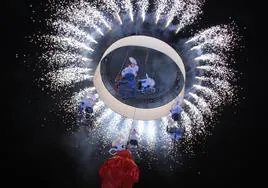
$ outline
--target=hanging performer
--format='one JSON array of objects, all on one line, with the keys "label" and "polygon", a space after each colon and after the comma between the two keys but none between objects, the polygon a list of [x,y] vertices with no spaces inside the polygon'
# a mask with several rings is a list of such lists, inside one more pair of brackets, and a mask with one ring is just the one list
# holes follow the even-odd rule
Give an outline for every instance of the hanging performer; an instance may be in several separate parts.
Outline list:
[{"label": "hanging performer", "polygon": [[170,109],[172,119],[175,121],[178,121],[179,120],[181,115],[182,109],[180,105],[180,103],[178,100],[175,105]]},{"label": "hanging performer", "polygon": [[126,148],[124,140],[125,140],[123,135],[121,134],[117,139],[112,142],[112,146],[110,150],[109,149],[109,153],[112,155],[115,155],[118,151],[125,150]]},{"label": "hanging performer", "polygon": [[144,93],[149,89],[153,90],[155,85],[155,83],[154,79],[150,78],[146,72],[146,79],[143,79],[139,80],[138,85],[138,89],[142,92],[140,93]]},{"label": "hanging performer", "polygon": [[122,77],[128,80],[132,80],[133,79],[137,76],[137,72],[139,71],[139,65],[138,67],[137,62],[133,57],[129,57],[130,64],[129,64],[123,69],[121,73]]},{"label": "hanging performer", "polygon": [[174,137],[174,141],[177,140],[181,139],[183,136],[185,131],[184,127],[180,127],[174,126],[173,127],[167,126],[167,131],[172,137],[173,139]]},{"label": "hanging performer", "polygon": [[[183,137],[185,130],[185,129],[181,124],[180,126],[178,122],[178,127],[177,125],[176,127],[173,123],[169,122],[167,128],[167,132],[172,135],[173,135],[174,139],[177,140]],[[177,122],[181,119],[181,114],[183,110],[181,107],[180,103],[182,103],[178,100],[175,104],[170,110],[172,120],[175,122]],[[170,126],[170,124],[173,124],[174,126]]]},{"label": "hanging performer", "polygon": [[138,146],[139,135],[136,129],[134,128],[130,130],[129,139],[127,143],[127,147],[133,148],[137,148]]},{"label": "hanging performer", "polygon": [[93,94],[93,96],[87,97],[82,98],[79,104],[78,111],[79,121],[82,122],[83,118],[88,119],[90,118],[90,116],[93,112],[93,106],[96,100],[96,98]]},{"label": "hanging performer", "polygon": [[130,64],[125,68],[122,70],[121,75],[123,79],[120,81],[119,82],[119,90],[120,96],[124,99],[128,98],[129,97],[135,97],[136,85],[136,79],[137,73],[139,69],[137,62],[133,57],[129,57]]}]

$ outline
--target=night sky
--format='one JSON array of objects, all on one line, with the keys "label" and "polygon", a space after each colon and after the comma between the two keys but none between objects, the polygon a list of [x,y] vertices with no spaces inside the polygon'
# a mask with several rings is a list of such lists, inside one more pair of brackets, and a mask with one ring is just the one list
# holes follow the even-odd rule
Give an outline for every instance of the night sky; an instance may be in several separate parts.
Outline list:
[{"label": "night sky", "polygon": [[[81,177],[82,173],[77,170],[76,162],[66,154],[61,143],[61,137],[65,132],[66,128],[59,117],[49,112],[51,108],[55,108],[54,101],[50,96],[41,91],[33,80],[39,76],[40,71],[33,71],[36,61],[35,56],[38,50],[25,41],[24,36],[33,34],[38,29],[38,24],[32,24],[29,18],[32,14],[32,9],[28,6],[31,4],[38,9],[40,0],[18,0],[9,2],[7,16],[1,18],[2,25],[1,29],[7,32],[7,38],[3,37],[7,42],[8,58],[1,61],[2,67],[1,69],[5,77],[2,81],[4,88],[1,93],[7,96],[3,99],[6,106],[4,117],[5,123],[0,123],[8,130],[2,133],[4,148],[4,159],[3,172],[7,175],[8,187],[18,184],[19,186],[54,187],[100,187],[98,177]],[[255,161],[260,151],[265,151],[265,144],[257,137],[261,137],[260,128],[268,124],[263,122],[254,115],[263,113],[258,111],[258,100],[266,94],[258,91],[259,87],[263,89],[268,84],[256,82],[255,77],[258,69],[263,69],[264,62],[255,57],[259,49],[255,40],[254,29],[255,19],[252,4],[241,0],[208,0],[204,7],[203,24],[208,26],[230,22],[230,16],[240,28],[240,33],[243,37],[241,42],[245,47],[241,51],[237,51],[235,55],[237,62],[236,69],[243,74],[238,84],[244,89],[239,93],[240,103],[236,106],[225,106],[212,135],[201,144],[196,146],[196,151],[201,151],[195,158],[187,161],[183,168],[179,169],[171,175],[164,175],[152,169],[145,169],[141,167],[141,174],[140,183],[134,187],[186,187],[207,186],[212,187],[243,186],[249,183],[254,183],[256,188],[259,181],[252,182],[260,171],[256,169],[261,165]],[[23,57],[23,54],[34,54],[31,56]],[[263,157],[258,157],[259,162]],[[18,54],[18,58],[14,57]],[[258,144],[254,143],[258,140]]]}]

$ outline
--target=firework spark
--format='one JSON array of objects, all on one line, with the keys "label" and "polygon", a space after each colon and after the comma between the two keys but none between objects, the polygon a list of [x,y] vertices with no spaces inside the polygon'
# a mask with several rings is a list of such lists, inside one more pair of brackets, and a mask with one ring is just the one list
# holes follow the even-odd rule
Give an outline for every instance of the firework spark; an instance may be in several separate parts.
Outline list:
[{"label": "firework spark", "polygon": [[[136,127],[141,137],[142,150],[150,149],[150,151],[157,151],[156,145],[164,145],[166,149],[165,155],[171,153],[172,149],[171,137],[166,131],[166,126],[180,126],[185,127],[187,140],[194,137],[193,131],[203,132],[206,125],[206,118],[212,119],[219,106],[226,103],[234,98],[234,86],[231,84],[235,76],[234,72],[230,66],[231,62],[228,55],[235,48],[237,35],[232,24],[214,26],[200,31],[190,38],[185,42],[177,43],[169,38],[165,35],[155,34],[159,26],[163,23],[165,28],[172,26],[176,29],[176,33],[191,26],[202,12],[203,0],[157,0],[153,2],[154,7],[150,13],[150,0],[140,0],[133,2],[130,0],[96,0],[91,3],[81,0],[70,4],[58,3],[50,3],[47,7],[52,7],[57,10],[53,17],[45,21],[54,32],[41,34],[35,37],[42,41],[45,52],[41,57],[45,59],[50,70],[43,79],[51,82],[49,84],[52,90],[63,90],[63,88],[72,88],[75,84],[85,81],[92,84],[92,79],[95,71],[93,64],[100,61],[96,57],[100,56],[99,47],[108,33],[111,37],[114,33],[122,38],[125,33],[132,33],[139,29],[141,34],[145,28],[135,26],[137,18],[153,25],[149,30],[153,37],[163,38],[163,41],[171,41],[171,46],[177,46],[181,44],[180,49],[185,49],[190,55],[194,54],[194,58],[183,63],[188,67],[194,67],[195,74],[191,75],[186,75],[186,79],[198,81],[187,85],[185,97],[182,101],[183,110],[181,114],[181,119],[179,123],[173,122],[170,116],[164,117],[160,120],[144,121],[128,119],[114,112],[106,106],[98,97],[95,88],[89,85],[77,92],[72,91],[72,97],[64,100],[63,108],[67,111],[75,114],[80,100],[84,97],[93,95],[98,99],[93,107],[94,111],[93,115],[95,122],[97,128],[93,129],[90,136],[95,139],[94,143],[101,142],[105,144],[111,143],[116,136],[123,135],[128,135],[131,128]],[[176,18],[179,23],[176,25],[172,25],[172,21]],[[120,34],[112,32],[116,30],[120,30]],[[178,38],[178,42],[186,40]],[[128,27],[131,24],[136,27]],[[127,27],[123,27],[125,23]],[[195,50],[199,50],[197,54]],[[153,19],[151,15],[155,16]],[[125,20],[126,17],[130,19]]]}]

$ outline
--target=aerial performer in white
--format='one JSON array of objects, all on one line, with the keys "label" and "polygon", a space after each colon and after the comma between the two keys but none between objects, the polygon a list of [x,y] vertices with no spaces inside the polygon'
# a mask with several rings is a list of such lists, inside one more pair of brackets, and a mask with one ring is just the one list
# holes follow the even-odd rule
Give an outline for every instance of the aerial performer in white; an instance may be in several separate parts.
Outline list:
[{"label": "aerial performer in white", "polygon": [[139,80],[138,86],[140,91],[143,93],[146,93],[144,92],[148,89],[153,89],[155,85],[155,83],[154,79],[150,78],[146,72],[146,79],[143,79]]},{"label": "aerial performer in white", "polygon": [[139,72],[139,65],[138,67],[137,62],[133,57],[129,57],[130,64],[126,65],[128,66],[124,68],[121,73],[122,77],[127,79],[129,78],[132,79],[130,78],[134,79],[137,75],[138,70]]}]

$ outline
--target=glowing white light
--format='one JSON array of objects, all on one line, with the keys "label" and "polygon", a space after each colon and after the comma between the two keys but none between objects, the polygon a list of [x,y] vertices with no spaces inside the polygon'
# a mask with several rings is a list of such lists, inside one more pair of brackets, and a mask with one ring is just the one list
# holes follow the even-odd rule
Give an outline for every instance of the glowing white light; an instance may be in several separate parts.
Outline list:
[{"label": "glowing white light", "polygon": [[182,17],[181,15],[180,21],[178,25],[176,30],[176,34],[183,28],[187,25],[192,24],[196,19],[198,15],[202,13],[202,12],[201,8],[203,4],[202,0],[189,0],[188,2],[187,0],[186,7],[185,6],[184,10],[182,13]]},{"label": "glowing white light", "polygon": [[66,35],[73,35],[77,37],[81,42],[85,42],[85,38],[86,39],[91,42],[95,42],[93,43],[97,44],[97,41],[91,36],[89,34],[70,23],[66,22],[62,20],[58,20],[58,21],[52,23],[53,27],[54,25],[58,31],[58,32],[62,32],[62,34],[64,33]]},{"label": "glowing white light", "polygon": [[201,92],[204,96],[205,97],[211,99],[207,102],[212,103],[213,106],[219,106],[217,105],[221,102],[221,98],[220,97],[216,92],[209,88],[199,85],[193,85],[193,89],[194,88]]},{"label": "glowing white light", "polygon": [[63,10],[70,21],[74,23],[77,23],[86,27],[97,28],[97,27],[102,25],[103,23],[109,30],[110,28],[110,27],[106,19],[102,14],[101,12],[97,10],[94,6],[91,6],[91,4],[83,1],[79,2],[78,2],[72,6],[69,7],[65,10]]},{"label": "glowing white light", "polygon": [[201,113],[196,107],[196,106],[189,101],[185,99],[184,98],[184,103],[188,106],[189,110],[188,111],[192,121],[195,123],[193,124],[199,125],[199,126],[204,124],[203,117]]},{"label": "glowing white light", "polygon": [[[144,23],[149,4],[149,0],[137,0],[133,6],[134,1],[130,0],[96,0],[92,3],[83,1],[76,1],[68,6],[62,5],[57,10],[56,15],[48,21],[56,36],[48,35],[45,45],[51,50],[41,56],[48,61],[49,74],[45,75],[52,83],[49,87],[58,89],[71,86],[77,83],[85,80],[92,81],[93,75],[89,67],[93,67],[92,59],[88,57],[89,52],[84,51],[94,52],[92,46],[99,43],[94,39],[99,39],[107,33],[107,28],[111,30],[115,19],[117,23],[123,24],[120,15],[125,12],[129,16],[131,21],[134,22],[134,13],[138,15]],[[203,117],[203,115],[213,115],[214,108],[229,100],[229,97],[233,97],[233,88],[229,81],[235,79],[234,74],[228,66],[230,62],[226,53],[233,49],[235,36],[234,29],[229,25],[219,25],[201,31],[184,43],[192,50],[187,52],[198,62],[189,62],[196,63],[196,71],[195,78],[202,81],[200,83],[204,85],[193,85],[186,94],[187,98],[184,101],[185,105],[181,114],[181,124],[186,130],[186,135],[190,137],[194,134],[190,132],[205,127]],[[96,103],[93,107],[93,115],[101,125],[98,132],[91,134],[106,144],[110,144],[112,138],[121,132],[127,137],[133,124],[133,119],[125,119],[120,115],[115,113],[110,109],[105,106],[104,102],[100,100],[95,87],[89,87],[74,93],[73,97],[61,103],[62,107],[70,112],[77,110],[78,102],[85,96],[94,95]],[[164,26],[167,28],[172,22],[175,16],[178,18],[178,24],[175,32],[177,33],[186,26],[193,23],[201,12],[201,7],[203,4],[203,0],[156,0],[155,3],[155,20],[147,20],[156,23],[165,21]],[[155,143],[161,140],[162,145],[168,146],[170,150],[172,146],[168,142],[170,136],[166,131],[166,125],[177,126],[177,122],[174,122],[169,116],[162,118],[160,129],[156,122],[158,121],[137,121],[137,131],[142,134],[151,149]],[[199,126],[192,129],[194,124]],[[122,128],[117,127],[122,123]],[[133,10],[135,6],[138,10]],[[159,133],[160,138],[156,137]]]},{"label": "glowing white light", "polygon": [[196,76],[195,78],[202,81],[207,80],[207,78],[203,77]]},{"label": "glowing white light", "polygon": [[89,97],[93,96],[93,92],[95,91],[95,87],[88,87],[90,88],[86,88],[78,92],[74,93],[74,96],[72,97],[72,101],[76,101],[76,103],[80,102],[80,100],[84,97]]},{"label": "glowing white light", "polygon": [[93,107],[93,112],[95,113],[100,111],[98,110],[100,110],[106,105],[102,102],[104,101],[98,101],[98,103],[97,101]]},{"label": "glowing white light", "polygon": [[106,108],[102,114],[101,114],[100,118],[97,119],[98,124],[99,123],[103,123],[102,122],[107,119],[107,117],[111,116],[113,112],[112,110],[107,108],[107,110]]},{"label": "glowing white light", "polygon": [[[96,93],[95,96],[96,100],[97,99],[99,98],[99,94]],[[94,86],[94,88],[95,88],[95,87]]]},{"label": "glowing white light", "polygon": [[106,27],[110,30],[112,29],[110,25],[103,19],[101,21],[103,22]]},{"label": "glowing white light", "polygon": [[133,120],[128,118],[124,119],[124,120],[122,124],[122,131],[121,129],[122,134],[126,135],[127,138],[128,136],[133,123]]},{"label": "glowing white light", "polygon": [[155,24],[157,24],[159,20],[160,16],[158,13],[156,16]]},{"label": "glowing white light", "polygon": [[[107,12],[111,13],[114,17],[115,18],[117,18],[121,26],[122,22],[122,21],[119,15],[120,9],[118,5],[112,0],[100,0],[106,4],[102,6],[101,5],[100,10],[101,10],[105,12]],[[98,4],[98,1],[97,2]]]},{"label": "glowing white light", "polygon": [[150,140],[154,140],[156,132],[155,123],[155,121],[148,121],[148,124],[146,126],[146,134]]},{"label": "glowing white light", "polygon": [[132,10],[131,12],[130,10],[129,15],[130,17],[132,22],[134,22],[134,18]]},{"label": "glowing white light", "polygon": [[130,18],[133,23],[134,21],[133,10],[133,6],[131,0],[122,0],[118,1],[118,2],[120,6],[122,8],[120,9],[126,12],[128,12]]},{"label": "glowing white light", "polygon": [[107,124],[108,127],[107,134],[111,135],[115,135],[112,137],[116,137],[114,136],[118,135],[119,131],[118,130],[118,125],[121,121],[123,119],[121,115],[118,114],[113,112],[111,116],[111,118]]},{"label": "glowing white light", "polygon": [[167,22],[165,26],[166,29],[170,24],[176,15],[181,13],[184,9],[186,5],[186,3],[182,0],[174,0],[173,5],[170,11],[167,12]]},{"label": "glowing white light", "polygon": [[189,94],[196,102],[197,107],[202,113],[207,115],[211,115],[211,111],[209,106],[205,101],[205,100],[195,94],[190,92]]},{"label": "glowing white light", "polygon": [[190,49],[191,51],[196,50],[201,50],[202,46],[203,45],[199,45],[195,46]]},{"label": "glowing white light", "polygon": [[162,117],[161,120],[162,120],[162,124],[165,126],[169,125],[168,124],[168,118],[166,117]]},{"label": "glowing white light", "polygon": [[81,49],[82,48],[89,51],[94,51],[93,49],[89,47],[85,44],[80,42],[73,38],[69,37],[65,37],[51,36],[50,38],[55,42],[59,44],[62,48],[66,48],[70,47],[78,49]]},{"label": "glowing white light", "polygon": [[122,21],[120,16],[117,12],[116,16],[117,15],[118,20],[120,24],[121,25],[122,25]]},{"label": "glowing white light", "polygon": [[55,67],[53,66],[59,67],[63,67],[73,65],[75,64],[77,66],[84,66],[88,65],[88,63],[92,61],[92,59],[82,56],[79,54],[72,53],[68,52],[61,51],[55,50],[57,51],[50,51],[42,55],[42,58],[47,60],[48,62],[49,67]]},{"label": "glowing white light", "polygon": [[141,136],[142,133],[143,134],[145,123],[144,121],[139,120],[137,126],[137,130]]},{"label": "glowing white light", "polygon": [[149,1],[147,0],[138,0],[137,3],[136,3],[139,10],[138,14],[140,14],[143,22],[145,21],[146,12],[148,8],[149,4]]},{"label": "glowing white light", "polygon": [[85,61],[92,61],[92,59],[86,57],[82,57],[82,60]]},{"label": "glowing white light", "polygon": [[113,113],[113,117],[109,123],[109,124],[113,125],[111,124],[118,125],[116,124],[120,123],[120,121],[124,118],[122,116],[116,113]]},{"label": "glowing white light", "polygon": [[224,50],[231,51],[234,46],[235,36],[234,29],[232,26],[228,25],[221,25],[219,26],[215,26],[204,30],[199,32],[198,34],[186,42],[186,43],[193,42],[197,43],[197,47],[198,45],[200,49],[201,48],[204,46],[209,46],[214,47],[216,46],[220,50]]},{"label": "glowing white light", "polygon": [[195,58],[196,61],[206,61],[208,63],[216,65],[225,65],[226,63],[226,58],[223,57],[217,54],[213,53],[208,53],[210,54],[204,54],[200,56]]},{"label": "glowing white light", "polygon": [[48,75],[47,75],[53,82],[55,89],[59,87],[61,87],[73,84],[74,83],[80,82],[84,80],[93,79],[92,73],[91,75],[90,72],[93,69],[83,68],[79,68],[75,67],[77,68],[67,68],[63,69],[53,72],[48,73]]},{"label": "glowing white light", "polygon": [[104,35],[100,28],[95,29],[103,36],[104,36]]},{"label": "glowing white light", "polygon": [[191,132],[192,126],[191,127],[192,122],[190,118],[185,111],[182,111],[181,116],[182,126],[185,127],[186,134],[189,136],[191,136]]},{"label": "glowing white light", "polygon": [[154,3],[156,4],[155,17],[156,15],[155,24],[157,24],[160,19],[160,17],[163,13],[165,8],[167,7],[168,3],[168,1],[166,0],[158,0]]},{"label": "glowing white light", "polygon": [[200,77],[195,77],[200,80],[205,81],[211,85],[210,87],[215,91],[217,91],[221,97],[221,101],[222,101],[230,97],[232,97],[233,93],[233,88],[230,83],[226,80],[222,80],[218,78],[209,77],[205,77],[204,76]]}]

